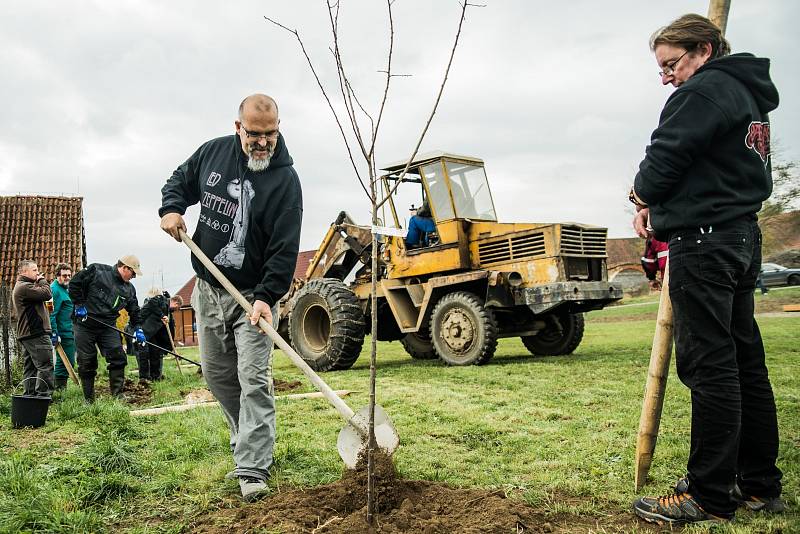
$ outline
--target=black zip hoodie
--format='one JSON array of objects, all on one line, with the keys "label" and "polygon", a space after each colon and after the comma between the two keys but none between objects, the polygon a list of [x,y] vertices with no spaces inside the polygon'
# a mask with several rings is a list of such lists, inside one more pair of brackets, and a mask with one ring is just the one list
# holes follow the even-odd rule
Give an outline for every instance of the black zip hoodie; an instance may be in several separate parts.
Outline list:
[{"label": "black zip hoodie", "polygon": [[[187,207],[200,202],[201,206],[199,221],[193,240],[239,290],[253,290],[254,298],[273,306],[289,291],[297,259],[302,217],[302,193],[299,179],[281,134],[267,170],[256,173],[247,168],[247,157],[242,150],[239,136],[235,134],[207,141],[185,162],[175,170],[162,189],[162,206],[159,210],[159,217],[169,213],[184,214]],[[192,265],[198,277],[217,287],[222,287],[193,254]]]},{"label": "black zip hoodie", "polygon": [[661,114],[659,126],[654,132],[634,184],[635,192],[650,208],[651,223],[658,239],[666,240],[672,231],[703,226],[720,226],[737,219],[755,216],[772,191],[769,120],[767,114],[776,108],[779,100],[778,93],[769,76],[769,59],[741,53],[709,61],[701,67],[669,97]]}]

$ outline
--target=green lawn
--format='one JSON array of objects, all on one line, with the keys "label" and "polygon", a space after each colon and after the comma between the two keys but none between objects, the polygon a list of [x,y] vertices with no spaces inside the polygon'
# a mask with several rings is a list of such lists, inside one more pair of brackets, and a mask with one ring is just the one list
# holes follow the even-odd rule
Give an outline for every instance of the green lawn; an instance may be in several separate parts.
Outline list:
[{"label": "green lawn", "polygon": [[[379,343],[379,402],[393,419],[402,439],[394,458],[402,477],[446,482],[454,485],[499,488],[546,512],[589,514],[603,524],[604,517],[628,513],[633,499],[633,454],[653,331],[653,303],[590,313],[583,343],[571,357],[532,358],[518,339],[501,340],[492,362],[483,367],[447,368],[436,362],[411,360],[398,343]],[[232,466],[224,420],[216,407],[143,418],[130,418],[127,406],[105,398],[93,406],[84,406],[78,389],[72,384],[62,401],[53,405],[46,427],[34,430],[10,430],[8,394],[0,396],[0,532],[183,532],[194,516],[217,509],[240,506],[237,485],[222,478]],[[800,314],[786,317],[759,316],[778,405],[781,440],[780,467],[784,470],[785,496],[791,512],[774,518],[740,511],[736,523],[714,532],[800,532],[800,368]],[[275,467],[270,483],[274,490],[325,483],[339,479],[343,467],[336,451],[336,436],[343,423],[325,400],[279,400]],[[664,493],[684,471],[689,439],[690,396],[675,375],[673,364],[648,492]],[[366,351],[351,371],[323,374],[330,387],[355,391],[345,399],[355,410],[367,403],[369,370]],[[179,401],[181,394],[204,385],[190,369],[179,377],[172,361],[164,361],[169,380],[156,385],[152,405]],[[303,375],[279,352],[275,358],[275,379],[304,381],[294,392],[311,391]],[[185,349],[186,357],[198,357],[194,349]],[[785,296],[796,299],[792,289]]]}]

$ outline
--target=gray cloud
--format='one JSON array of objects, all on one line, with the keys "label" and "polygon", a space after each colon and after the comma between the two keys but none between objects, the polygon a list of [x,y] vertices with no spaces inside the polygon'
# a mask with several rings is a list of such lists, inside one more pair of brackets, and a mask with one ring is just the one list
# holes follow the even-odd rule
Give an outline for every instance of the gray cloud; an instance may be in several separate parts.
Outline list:
[{"label": "gray cloud", "polygon": [[[0,192],[84,195],[89,261],[111,262],[129,251],[139,254],[147,275],[137,282],[140,293],[155,282],[174,290],[192,275],[187,252],[158,229],[160,187],[173,170],[207,139],[231,133],[239,100],[250,92],[266,91],[279,100],[283,131],[304,186],[305,208],[302,248],[315,248],[340,208],[348,210],[359,222],[369,221],[368,205],[354,178],[335,124],[294,38],[263,20],[265,14],[299,30],[329,90],[336,93],[324,1],[280,2],[103,1],[48,2],[39,0],[4,4],[0,16],[3,113],[0,117]],[[500,218],[509,221],[581,221],[610,227],[611,236],[632,236],[624,197],[670,88],[661,87],[647,42],[650,33],[685,12],[706,12],[708,2],[682,0],[666,4],[586,1],[556,3],[490,0],[485,8],[470,8],[444,98],[423,147],[479,156],[485,160]],[[409,156],[434,101],[457,23],[458,2],[395,1],[395,72],[413,75],[393,80],[377,152],[380,163]],[[772,58],[772,73],[782,95],[781,107],[772,115],[773,133],[783,147],[785,159],[800,159],[799,66],[794,57],[794,28],[800,9],[794,2],[733,3],[727,32],[734,49]],[[387,43],[385,6],[380,2],[342,0],[342,50],[351,78],[363,101],[374,111],[381,95]],[[193,227],[198,213],[192,210],[186,218]]]}]

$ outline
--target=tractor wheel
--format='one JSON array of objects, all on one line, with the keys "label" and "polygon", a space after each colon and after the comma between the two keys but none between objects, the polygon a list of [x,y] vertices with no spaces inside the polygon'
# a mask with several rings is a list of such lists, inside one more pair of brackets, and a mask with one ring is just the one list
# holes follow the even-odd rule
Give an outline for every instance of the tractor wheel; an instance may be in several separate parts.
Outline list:
[{"label": "tractor wheel", "polygon": [[565,314],[555,316],[556,321],[551,321],[545,329],[533,336],[522,336],[521,339],[526,348],[534,355],[562,355],[571,354],[578,346],[582,340],[585,324],[583,314]]},{"label": "tractor wheel", "polygon": [[433,309],[430,322],[430,329],[433,346],[440,359],[448,365],[479,365],[488,362],[494,354],[497,344],[498,329],[493,313],[483,305],[482,301],[475,294],[459,291],[443,296]]},{"label": "tractor wheel", "polygon": [[292,345],[301,357],[316,371],[342,370],[350,368],[359,357],[364,340],[365,330],[364,314],[354,293],[340,280],[331,278],[312,279],[298,292],[289,320],[289,331]]},{"label": "tractor wheel", "polygon": [[438,356],[434,349],[430,334],[426,331],[421,331],[408,334],[400,340],[407,353],[414,359],[425,360],[436,359]]}]

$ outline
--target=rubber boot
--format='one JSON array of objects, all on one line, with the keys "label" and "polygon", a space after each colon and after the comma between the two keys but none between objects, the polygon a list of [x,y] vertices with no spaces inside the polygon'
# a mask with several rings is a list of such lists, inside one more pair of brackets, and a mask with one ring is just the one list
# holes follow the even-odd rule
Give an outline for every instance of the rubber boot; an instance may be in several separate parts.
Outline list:
[{"label": "rubber boot", "polygon": [[67,386],[68,378],[66,377],[62,377],[56,376],[54,380],[55,386],[55,390],[60,391],[60,390],[64,390]]},{"label": "rubber boot", "polygon": [[95,399],[95,391],[94,389],[95,377],[81,377],[81,385],[85,401],[90,404],[94,403]]},{"label": "rubber boot", "polygon": [[112,396],[120,400],[125,400],[123,392],[125,377],[124,368],[122,369],[117,369],[109,370],[109,378],[110,392]]}]

